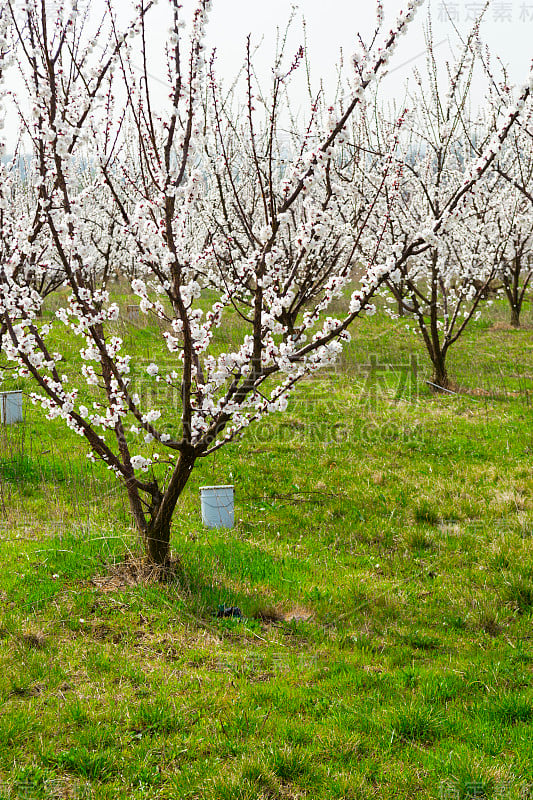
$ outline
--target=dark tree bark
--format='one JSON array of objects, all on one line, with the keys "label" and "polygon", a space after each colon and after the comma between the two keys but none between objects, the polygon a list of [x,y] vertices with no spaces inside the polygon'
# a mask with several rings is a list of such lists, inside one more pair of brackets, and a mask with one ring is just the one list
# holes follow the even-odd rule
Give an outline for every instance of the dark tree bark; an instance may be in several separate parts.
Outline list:
[{"label": "dark tree bark", "polygon": [[443,390],[449,390],[450,384],[445,362],[445,358],[439,354],[433,361],[433,370],[432,383],[435,385],[431,387],[436,392]]},{"label": "dark tree bark", "polygon": [[146,547],[149,560],[158,565],[167,566],[170,559],[170,528],[172,516],[180,496],[187,483],[195,463],[195,455],[182,453],[165,492],[156,501],[154,507],[151,511],[151,519],[144,533]]},{"label": "dark tree bark", "polygon": [[516,306],[511,306],[511,310],[510,323],[512,327],[516,328],[520,328],[520,307]]},{"label": "dark tree bark", "polygon": [[138,488],[134,483],[127,487],[132,514],[136,525],[142,536],[148,560],[155,565],[165,567],[170,564],[170,540],[172,516],[182,492],[186,485],[194,466],[196,454],[192,453],[181,454],[169,483],[164,491],[160,491],[157,484],[150,485],[151,503],[146,515],[144,511]]},{"label": "dark tree bark", "polygon": [[[503,276],[503,286],[510,308],[510,325],[514,328],[520,328],[520,317],[525,296],[533,276],[533,270],[531,266],[531,258],[524,259],[524,255],[521,251],[509,262]],[[524,260],[528,261],[524,266]]]}]

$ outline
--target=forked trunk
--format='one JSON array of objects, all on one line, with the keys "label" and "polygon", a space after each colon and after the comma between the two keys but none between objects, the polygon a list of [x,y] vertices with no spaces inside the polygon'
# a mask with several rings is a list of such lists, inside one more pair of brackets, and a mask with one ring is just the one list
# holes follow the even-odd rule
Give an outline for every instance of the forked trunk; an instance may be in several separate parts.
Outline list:
[{"label": "forked trunk", "polygon": [[450,382],[447,371],[444,358],[440,358],[433,362],[433,369],[432,384],[431,388],[437,393],[443,391],[445,392],[450,389]]},{"label": "forked trunk", "polygon": [[510,323],[512,327],[516,328],[520,328],[520,307],[517,305],[513,305],[511,308],[511,314]]},{"label": "forked trunk", "polygon": [[166,490],[153,496],[149,520],[147,521],[141,509],[140,502],[137,493],[130,493],[130,503],[137,526],[141,531],[148,560],[155,565],[166,567],[170,561],[170,543],[171,521],[177,503],[194,467],[195,459],[194,455],[186,455],[182,454],[179,459]]}]

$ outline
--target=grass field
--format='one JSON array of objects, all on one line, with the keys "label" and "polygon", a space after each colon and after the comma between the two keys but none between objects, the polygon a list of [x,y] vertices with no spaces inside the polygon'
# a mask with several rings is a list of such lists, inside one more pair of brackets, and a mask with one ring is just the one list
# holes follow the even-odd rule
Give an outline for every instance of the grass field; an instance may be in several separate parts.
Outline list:
[{"label": "grass field", "polygon": [[[529,310],[519,332],[504,326],[505,308],[496,308],[491,319],[473,324],[451,354],[450,368],[458,394],[435,397],[425,382],[431,375],[419,341],[403,324],[378,316],[359,321],[340,367],[306,382],[286,412],[197,467],[177,512],[173,532],[173,551],[181,559],[172,579],[161,585],[144,567],[122,490],[106,470],[87,461],[82,441],[26,403],[24,424],[0,429],[0,705],[0,798],[196,798],[205,800],[420,798],[533,798],[533,321]],[[229,482],[236,484],[236,527],[230,531],[205,531],[200,520],[198,486]],[[153,330],[128,328],[142,357],[151,358]],[[243,619],[215,617],[221,604],[240,607]]]}]

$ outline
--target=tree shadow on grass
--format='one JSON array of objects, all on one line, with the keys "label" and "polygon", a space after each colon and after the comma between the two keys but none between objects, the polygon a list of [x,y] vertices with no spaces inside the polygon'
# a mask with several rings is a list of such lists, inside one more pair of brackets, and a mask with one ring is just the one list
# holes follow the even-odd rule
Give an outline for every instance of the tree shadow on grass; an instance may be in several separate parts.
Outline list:
[{"label": "tree shadow on grass", "polygon": [[[290,626],[309,620],[315,613],[302,602],[302,588],[309,579],[309,565],[297,557],[272,555],[258,546],[241,540],[229,540],[222,535],[213,536],[203,541],[179,541],[179,557],[175,557],[166,569],[147,563],[139,545],[129,542],[126,548],[124,539],[119,536],[80,537],[71,534],[55,538],[34,553],[23,574],[14,573],[5,583],[8,600],[18,607],[34,611],[45,608],[55,602],[59,594],[77,596],[96,591],[104,595],[127,594],[133,599],[135,595],[154,608],[171,605],[175,610],[194,617],[199,624],[215,624],[223,629],[239,631],[239,625],[265,626],[286,623]],[[238,613],[224,613],[232,608]]]}]

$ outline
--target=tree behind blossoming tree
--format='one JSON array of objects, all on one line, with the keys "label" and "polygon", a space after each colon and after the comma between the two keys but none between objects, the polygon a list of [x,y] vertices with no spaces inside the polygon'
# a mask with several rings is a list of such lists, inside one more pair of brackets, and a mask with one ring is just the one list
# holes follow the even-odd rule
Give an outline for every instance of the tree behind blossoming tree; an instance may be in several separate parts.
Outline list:
[{"label": "tree behind blossoming tree", "polygon": [[[350,166],[356,196],[362,196],[371,186],[384,185],[367,229],[372,234],[359,241],[363,258],[371,257],[379,240],[383,253],[400,254],[409,245],[416,230],[424,244],[390,271],[380,290],[394,305],[390,312],[406,317],[406,324],[420,334],[432,365],[431,386],[437,391],[449,391],[448,355],[471,321],[478,318],[492,282],[502,273],[502,263],[509,258],[508,224],[502,216],[502,180],[495,170],[490,170],[481,182],[477,177],[485,172],[487,157],[492,164],[501,146],[501,126],[516,110],[512,103],[492,103],[473,116],[471,109],[470,93],[479,47],[479,21],[473,27],[456,60],[440,70],[435,58],[430,25],[427,30],[427,70],[414,75],[415,90],[408,93],[405,107],[394,119],[377,111],[366,131],[366,151],[369,157]],[[455,200],[466,184],[471,184],[467,204]]]},{"label": "tree behind blossoming tree", "polygon": [[511,327],[520,328],[522,310],[533,279],[533,119],[530,111],[507,139],[496,165],[495,170],[501,179],[497,216],[498,236],[503,243],[498,271],[498,276],[503,286],[503,291],[509,305]]}]

